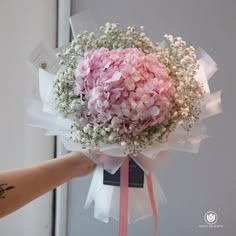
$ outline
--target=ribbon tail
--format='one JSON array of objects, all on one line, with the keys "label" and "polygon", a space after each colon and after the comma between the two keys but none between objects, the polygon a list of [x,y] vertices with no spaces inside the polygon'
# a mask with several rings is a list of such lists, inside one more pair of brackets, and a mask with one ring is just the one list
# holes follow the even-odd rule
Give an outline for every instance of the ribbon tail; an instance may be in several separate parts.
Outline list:
[{"label": "ribbon tail", "polygon": [[148,175],[146,174],[147,185],[149,194],[149,196],[152,208],[154,219],[154,236],[158,235],[157,234],[158,220],[157,209],[154,195],[153,186],[151,175]]},{"label": "ribbon tail", "polygon": [[120,170],[120,206],[119,225],[119,236],[127,236],[128,220],[128,194],[129,170],[129,159],[127,156]]}]

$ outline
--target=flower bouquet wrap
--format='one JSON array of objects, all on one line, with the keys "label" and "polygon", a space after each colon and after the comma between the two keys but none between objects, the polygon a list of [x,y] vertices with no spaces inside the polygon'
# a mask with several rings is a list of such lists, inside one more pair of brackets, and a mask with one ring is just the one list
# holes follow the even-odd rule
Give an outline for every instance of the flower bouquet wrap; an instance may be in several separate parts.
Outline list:
[{"label": "flower bouquet wrap", "polygon": [[206,129],[203,123],[203,119],[221,112],[221,105],[220,92],[210,93],[208,81],[217,69],[215,62],[202,50],[187,45],[183,38],[164,35],[164,41],[160,44],[152,41],[144,31],[144,27],[132,26],[124,28],[117,24],[107,24],[92,32],[82,30],[80,15],[71,18],[72,31],[76,34],[71,43],[57,53],[58,65],[54,51],[47,49],[48,61],[40,62],[39,79],[40,99],[30,99],[27,105],[28,123],[32,125],[47,129],[47,134],[60,136],[67,150],[72,151],[81,151],[97,164],[88,194],[85,206],[89,207],[94,201],[94,217],[107,223],[111,217],[120,221],[120,235],[127,235],[127,222],[134,222],[153,215],[155,220],[155,235],[157,228],[157,206],[160,201],[165,201],[165,196],[154,173],[160,165],[163,158],[163,152],[169,149],[197,153],[201,141],[207,137]]}]

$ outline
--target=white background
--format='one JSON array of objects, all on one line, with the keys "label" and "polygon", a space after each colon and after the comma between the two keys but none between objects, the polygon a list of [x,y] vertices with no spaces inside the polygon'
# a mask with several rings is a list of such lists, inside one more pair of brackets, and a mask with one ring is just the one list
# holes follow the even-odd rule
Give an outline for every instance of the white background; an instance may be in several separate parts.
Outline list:
[{"label": "white background", "polygon": [[[6,0],[0,2],[0,115],[0,170],[28,166],[45,160],[53,156],[53,139],[45,137],[42,130],[30,128],[24,125],[24,104],[23,100],[25,95],[31,93],[33,86],[37,79],[26,65],[25,62],[30,52],[40,40],[47,42],[51,47],[55,47],[56,39],[56,0],[46,1],[48,0],[26,0],[22,1]],[[49,193],[30,204],[26,207],[0,220],[0,236],[47,236],[51,235],[52,209],[52,195]]]}]

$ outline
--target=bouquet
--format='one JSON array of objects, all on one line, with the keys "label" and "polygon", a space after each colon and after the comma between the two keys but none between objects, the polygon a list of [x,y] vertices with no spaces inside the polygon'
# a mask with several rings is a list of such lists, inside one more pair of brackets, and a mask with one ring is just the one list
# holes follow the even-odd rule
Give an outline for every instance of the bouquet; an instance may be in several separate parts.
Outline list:
[{"label": "bouquet", "polygon": [[[107,23],[96,32],[83,31],[74,38],[72,42],[57,54],[58,64],[55,69],[57,63],[52,51],[47,49],[54,64],[45,62],[40,64],[39,74],[40,92],[41,101],[31,99],[27,107],[29,123],[48,130],[48,134],[61,136],[66,149],[72,151],[81,151],[98,164],[94,174],[86,202],[86,207],[95,202],[95,217],[105,222],[111,217],[120,221],[120,235],[127,235],[127,222],[133,222],[154,215],[155,223],[155,234],[157,229],[157,204],[165,198],[154,172],[160,165],[164,151],[170,149],[197,153],[202,140],[207,137],[206,129],[202,122],[203,119],[221,112],[220,91],[211,95],[208,84],[208,79],[213,75],[217,68],[213,60],[201,49],[196,50],[193,46],[188,46],[182,38],[165,35],[162,43],[153,42],[146,34],[143,26],[131,26],[124,28],[118,24]],[[48,66],[54,69],[54,74],[50,73]],[[72,21],[72,27],[79,25]]]}]

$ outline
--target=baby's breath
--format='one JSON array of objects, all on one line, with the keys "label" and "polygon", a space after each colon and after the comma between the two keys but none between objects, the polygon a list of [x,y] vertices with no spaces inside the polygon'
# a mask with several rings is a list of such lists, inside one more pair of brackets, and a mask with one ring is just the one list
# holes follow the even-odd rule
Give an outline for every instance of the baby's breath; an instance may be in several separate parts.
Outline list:
[{"label": "baby's breath", "polygon": [[71,43],[62,53],[58,54],[59,60],[63,68],[57,75],[57,79],[54,84],[54,91],[56,103],[56,109],[66,116],[77,111],[84,106],[85,102],[83,95],[75,96],[73,91],[75,87],[75,70],[81,58],[85,57],[89,51],[104,48],[111,50],[122,48],[136,48],[142,51],[146,54],[154,54],[158,60],[169,69],[169,75],[175,87],[175,97],[172,109],[163,123],[148,127],[140,133],[134,132],[128,135],[125,140],[119,129],[111,129],[108,123],[88,125],[83,127],[76,123],[72,126],[73,141],[80,143],[87,147],[99,147],[102,143],[109,144],[118,143],[125,148],[127,153],[136,154],[154,143],[163,143],[167,141],[169,135],[175,128],[179,124],[189,132],[192,124],[199,119],[200,109],[200,104],[205,92],[201,84],[194,78],[199,68],[194,47],[187,47],[185,42],[182,38],[169,35],[164,36],[167,46],[163,47],[149,38],[145,32],[144,27],[135,25],[124,28],[117,24],[106,23],[105,25],[100,27],[100,34],[85,31],[77,36]]}]

